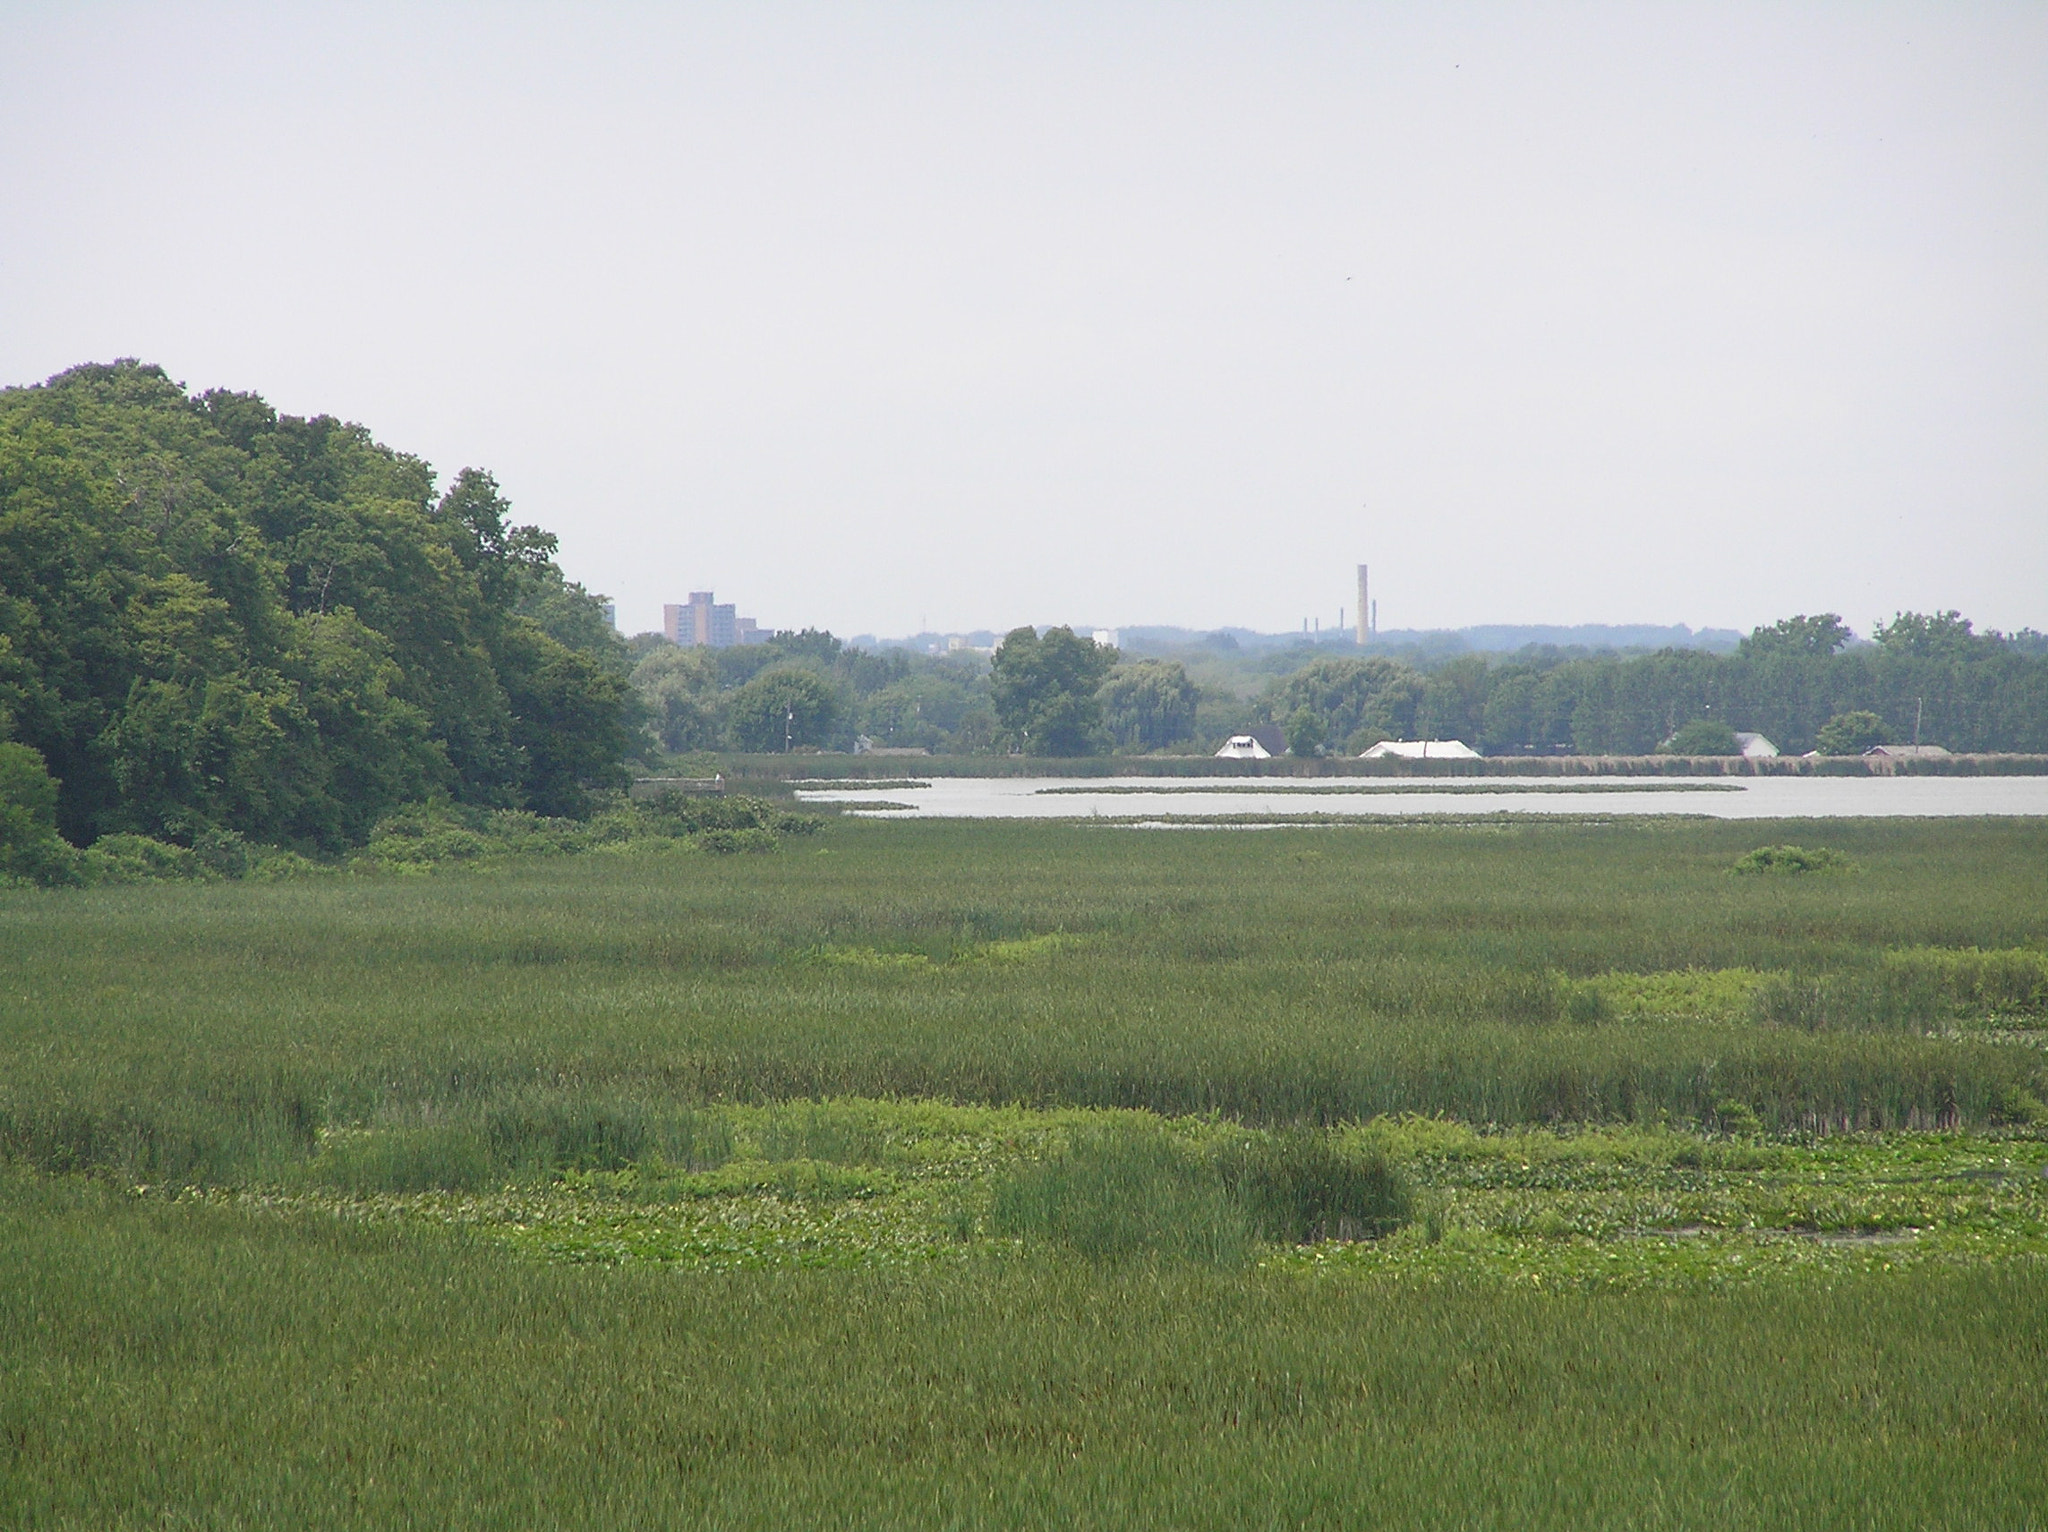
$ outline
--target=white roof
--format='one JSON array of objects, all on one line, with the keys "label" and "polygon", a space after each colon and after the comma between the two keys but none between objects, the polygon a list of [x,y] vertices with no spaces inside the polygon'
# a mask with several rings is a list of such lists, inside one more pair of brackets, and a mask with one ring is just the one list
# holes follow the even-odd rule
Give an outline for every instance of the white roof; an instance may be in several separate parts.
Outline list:
[{"label": "white roof", "polygon": [[1478,759],[1480,754],[1459,740],[1430,740],[1426,741],[1382,741],[1372,746],[1362,753],[1361,759],[1401,758],[1406,759]]},{"label": "white roof", "polygon": [[1753,732],[1735,731],[1735,738],[1741,755],[1748,758],[1768,758],[1778,756],[1780,752],[1777,746],[1762,734]]},{"label": "white roof", "polygon": [[1233,736],[1214,754],[1218,758],[1257,759],[1271,759],[1271,753],[1253,736],[1247,734]]}]

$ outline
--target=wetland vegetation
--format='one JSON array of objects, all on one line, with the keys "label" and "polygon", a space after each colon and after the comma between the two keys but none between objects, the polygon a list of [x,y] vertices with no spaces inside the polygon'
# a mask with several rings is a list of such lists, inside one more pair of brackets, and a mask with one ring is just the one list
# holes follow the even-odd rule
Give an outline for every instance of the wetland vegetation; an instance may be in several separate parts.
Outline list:
[{"label": "wetland vegetation", "polygon": [[745,857],[625,840],[610,854],[368,858],[321,877],[0,892],[0,1512],[17,1525],[719,1525],[2025,1526],[2048,1498],[2048,1107],[2048,826],[2035,820],[1360,824],[1244,835],[1149,835],[1089,824],[833,821]]}]

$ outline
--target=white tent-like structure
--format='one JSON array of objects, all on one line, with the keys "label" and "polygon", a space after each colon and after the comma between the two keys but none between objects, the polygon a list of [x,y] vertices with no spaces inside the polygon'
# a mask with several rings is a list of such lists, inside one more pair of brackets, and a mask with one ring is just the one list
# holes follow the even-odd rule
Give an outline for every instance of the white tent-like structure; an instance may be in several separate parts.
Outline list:
[{"label": "white tent-like structure", "polygon": [[1215,754],[1215,758],[1230,759],[1270,759],[1272,754],[1257,738],[1250,734],[1232,735]]},{"label": "white tent-like structure", "polygon": [[1368,760],[1393,758],[1418,760],[1427,759],[1480,759],[1479,753],[1461,741],[1453,740],[1429,740],[1425,741],[1382,741],[1365,750],[1359,758]]}]

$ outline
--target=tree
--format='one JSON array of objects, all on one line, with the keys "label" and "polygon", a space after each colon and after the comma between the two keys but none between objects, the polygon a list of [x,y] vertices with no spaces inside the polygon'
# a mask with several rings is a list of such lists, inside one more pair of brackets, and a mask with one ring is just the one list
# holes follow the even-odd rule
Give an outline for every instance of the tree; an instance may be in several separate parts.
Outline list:
[{"label": "tree", "polygon": [[1200,693],[1180,663],[1145,660],[1115,670],[1100,693],[1107,724],[1118,747],[1154,752],[1192,736]]},{"label": "tree", "polygon": [[1026,751],[1043,755],[1080,755],[1094,752],[1102,724],[1102,705],[1096,694],[1117,658],[1117,651],[1076,635],[1068,626],[1050,628],[1042,637],[1028,626],[1011,631],[997,648],[991,664],[991,693],[996,716],[1003,729]]},{"label": "tree", "polygon": [[846,709],[837,688],[815,671],[796,665],[782,665],[762,672],[730,695],[726,709],[728,725],[734,743],[743,750],[762,752],[780,751],[789,746],[821,747],[828,744]]},{"label": "tree", "polygon": [[1951,610],[1933,615],[1900,612],[1889,623],[1877,626],[1874,636],[1878,644],[1889,654],[1935,659],[1967,659],[1986,649],[2000,647],[1995,639],[1980,638],[1974,634],[1972,621]]},{"label": "tree", "polygon": [[433,792],[476,804],[579,812],[588,788],[621,782],[620,756],[635,738],[639,704],[626,685],[627,653],[591,594],[562,577],[551,533],[510,523],[508,503],[489,473],[466,469],[437,500],[431,467],[334,418],[280,416],[257,396],[218,390],[192,398],[156,368],[126,361],[76,368],[33,388],[0,389],[0,705],[12,734],[41,753],[58,784],[57,827],[77,844],[116,830],[185,839],[216,829],[331,850],[363,837],[386,809]]},{"label": "tree", "polygon": [[1699,718],[1686,723],[1658,746],[1658,753],[1686,756],[1727,756],[1740,754],[1733,728],[1718,720]]},{"label": "tree", "polygon": [[74,854],[59,837],[56,830],[57,783],[49,774],[40,754],[24,744],[0,741],[0,879],[17,877],[45,883],[63,881]]},{"label": "tree", "polygon": [[1416,716],[1417,734],[1424,738],[1478,741],[1482,736],[1487,697],[1491,678],[1488,665],[1482,657],[1471,654],[1448,661],[1427,676]]},{"label": "tree", "polygon": [[1874,712],[1860,710],[1835,714],[1820,730],[1816,740],[1816,747],[1823,755],[1856,755],[1884,741],[1885,729],[1882,719]]},{"label": "tree", "polygon": [[1752,657],[1791,655],[1825,658],[1837,654],[1854,636],[1837,613],[1825,613],[1817,616],[1799,615],[1753,631],[1741,644],[1740,653]]},{"label": "tree", "polygon": [[1312,757],[1321,755],[1327,742],[1327,734],[1322,718],[1312,709],[1305,706],[1297,709],[1286,726],[1286,737],[1289,752],[1298,757]]}]

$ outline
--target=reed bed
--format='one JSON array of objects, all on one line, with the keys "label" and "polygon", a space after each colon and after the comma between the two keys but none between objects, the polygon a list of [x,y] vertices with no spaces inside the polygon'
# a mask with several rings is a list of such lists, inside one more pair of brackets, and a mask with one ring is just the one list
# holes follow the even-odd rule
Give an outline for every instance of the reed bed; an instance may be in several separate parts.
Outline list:
[{"label": "reed bed", "polygon": [[[277,1175],[331,1127],[440,1123],[471,1174],[520,1163],[572,1163],[592,1135],[662,1133],[662,1114],[705,1101],[871,1096],[1212,1113],[1260,1124],[1346,1121],[1406,1111],[1487,1123],[1667,1120],[1713,1127],[1728,1117],[1783,1131],[1998,1124],[2038,1116],[2044,1092],[2032,977],[2048,944],[2048,829],[2032,823],[1855,823],[1759,828],[1703,822],[1512,826],[1473,824],[1164,835],[1084,826],[839,823],[798,848],[759,858],[584,857],[425,877],[345,877],[286,884],[0,892],[0,1149],[50,1170],[104,1169],[135,1181],[229,1182]],[[1855,872],[1802,879],[1731,876],[1739,856],[1786,831],[1852,859]],[[1717,974],[1762,986],[1744,1009],[1656,1008],[1656,994],[1714,988]]]}]

